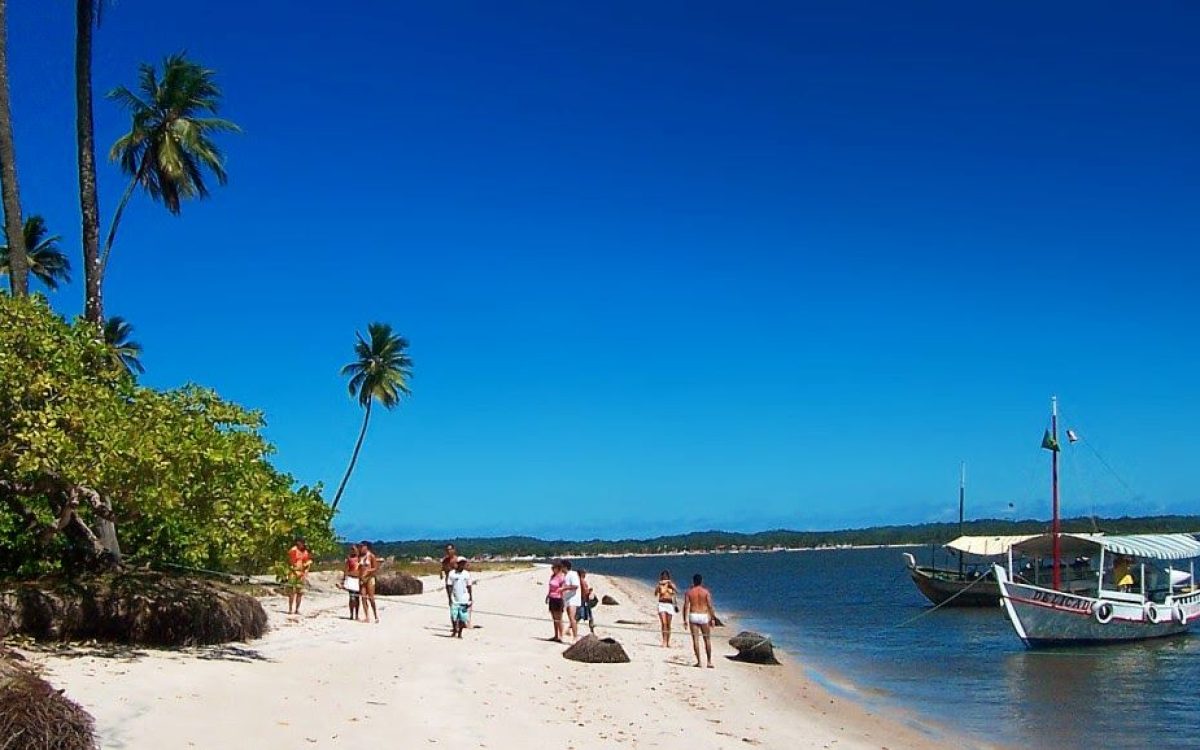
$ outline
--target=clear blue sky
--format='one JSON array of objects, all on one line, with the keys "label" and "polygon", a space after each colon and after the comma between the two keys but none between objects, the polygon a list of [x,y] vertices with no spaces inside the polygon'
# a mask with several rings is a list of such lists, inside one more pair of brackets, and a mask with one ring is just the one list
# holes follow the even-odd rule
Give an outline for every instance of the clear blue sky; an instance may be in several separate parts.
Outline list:
[{"label": "clear blue sky", "polygon": [[[1046,453],[1037,450],[1051,393],[1133,490],[1068,460],[1065,512],[1124,513],[1200,511],[1198,302],[1200,206],[1200,9],[1189,3],[782,3],[506,4],[208,0],[201,6],[117,0],[96,37],[96,93],[135,80],[135,65],[183,49],[216,71],[242,135],[223,138],[231,184],[173,218],[141,196],[126,215],[107,286],[107,312],[128,317],[145,347],[146,383],[166,388],[194,380],[266,413],[280,468],[331,489],[343,471],[362,416],[337,372],[351,357],[354,332],[379,319],[408,335],[416,368],[412,400],[374,420],[337,524],[347,535],[380,538],[520,533],[574,537],[641,535],[697,529],[824,528],[953,519],[959,460],[969,462],[971,514],[1048,515]],[[27,210],[42,213],[79,262],[69,2],[10,2],[10,61],[21,186]],[[127,126],[111,102],[97,100],[97,140],[104,150]],[[112,164],[100,176],[105,225],[124,183]],[[55,297],[60,311],[77,314],[82,296],[77,282]]]}]

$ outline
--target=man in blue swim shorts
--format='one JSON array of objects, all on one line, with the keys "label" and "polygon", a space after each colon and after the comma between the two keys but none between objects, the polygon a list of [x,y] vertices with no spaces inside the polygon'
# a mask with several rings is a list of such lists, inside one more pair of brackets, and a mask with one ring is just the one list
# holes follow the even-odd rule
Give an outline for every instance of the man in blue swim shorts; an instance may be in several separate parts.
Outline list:
[{"label": "man in blue swim shorts", "polygon": [[459,557],[455,562],[455,569],[448,573],[446,579],[446,588],[449,602],[452,627],[452,637],[462,638],[462,633],[469,619],[473,598],[473,582],[466,568],[467,562],[465,558]]}]

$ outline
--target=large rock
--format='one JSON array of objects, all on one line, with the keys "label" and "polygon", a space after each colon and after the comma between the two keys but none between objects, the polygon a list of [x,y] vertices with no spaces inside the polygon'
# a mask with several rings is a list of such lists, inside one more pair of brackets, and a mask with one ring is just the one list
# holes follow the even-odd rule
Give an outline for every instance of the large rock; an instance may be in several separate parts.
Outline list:
[{"label": "large rock", "polygon": [[611,606],[619,604],[616,599],[609,595],[604,595],[601,599],[601,604]]},{"label": "large rock", "polygon": [[593,635],[587,635],[571,646],[563,653],[563,657],[571,660],[588,663],[626,663],[630,662],[628,655],[617,641],[611,638],[599,638]]},{"label": "large rock", "polygon": [[738,650],[738,654],[732,658],[742,661],[759,664],[769,664],[776,665],[780,664],[773,652],[773,648],[770,638],[761,634],[750,631],[742,631],[729,640],[729,644]]},{"label": "large rock", "polygon": [[406,574],[395,572],[385,572],[377,575],[376,584],[376,594],[385,596],[400,595],[414,595],[423,593],[423,583],[416,577]]},{"label": "large rock", "polygon": [[11,661],[0,651],[0,738],[4,738],[0,745],[5,750],[94,750],[96,746],[93,737],[93,719],[85,710],[16,661]]}]

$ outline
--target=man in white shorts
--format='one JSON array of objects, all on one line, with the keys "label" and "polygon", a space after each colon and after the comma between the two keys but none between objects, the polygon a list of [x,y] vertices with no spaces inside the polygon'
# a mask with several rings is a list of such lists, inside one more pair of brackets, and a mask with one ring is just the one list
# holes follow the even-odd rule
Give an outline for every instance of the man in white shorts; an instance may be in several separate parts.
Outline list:
[{"label": "man in white shorts", "polygon": [[712,668],[711,627],[716,618],[710,591],[702,585],[702,576],[696,573],[693,577],[693,585],[684,595],[683,619],[691,634],[696,661],[694,666],[701,667],[699,637],[702,633],[704,642],[708,668]]}]

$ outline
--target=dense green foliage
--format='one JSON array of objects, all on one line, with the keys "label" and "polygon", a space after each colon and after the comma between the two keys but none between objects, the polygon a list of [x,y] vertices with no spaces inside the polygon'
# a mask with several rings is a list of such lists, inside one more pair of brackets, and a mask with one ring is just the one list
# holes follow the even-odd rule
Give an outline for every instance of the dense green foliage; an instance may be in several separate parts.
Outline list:
[{"label": "dense green foliage", "polygon": [[[756,549],[917,544],[943,544],[959,535],[958,523],[931,523],[924,524],[827,531],[774,530],[752,533],[706,531],[644,539],[600,540],[547,540],[520,536],[377,542],[373,545],[380,555],[415,558],[440,557],[446,543],[454,543],[461,553],[472,556],[531,556],[543,558],[565,555],[619,554],[624,553],[649,554],[685,551],[717,551],[748,548]],[[1062,520],[1065,532],[1147,533],[1200,532],[1200,516],[1155,516],[1136,518],[1126,517],[1111,519],[1076,518]],[[971,535],[1010,535],[1049,532],[1049,522],[1034,519],[1017,521],[986,519],[965,523],[964,533]]]},{"label": "dense green foliage", "polygon": [[[273,449],[261,435],[262,415],[221,399],[210,390],[195,386],[164,392],[138,386],[89,323],[67,324],[39,298],[16,299],[0,295],[0,484],[28,487],[49,476],[94,489],[111,502],[121,546],[131,561],[249,572],[264,570],[287,549],[294,534],[302,532],[317,551],[332,550],[331,511],[315,488],[296,487],[293,478],[276,470],[267,460]],[[72,541],[66,534],[37,534],[56,518],[52,495],[34,492],[5,492],[0,490],[0,573],[34,573],[56,568],[71,558]],[[76,513],[87,525],[94,525],[96,514],[83,504]],[[21,511],[21,506],[36,517],[37,524]]]}]

